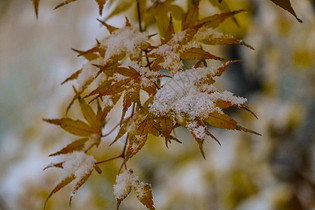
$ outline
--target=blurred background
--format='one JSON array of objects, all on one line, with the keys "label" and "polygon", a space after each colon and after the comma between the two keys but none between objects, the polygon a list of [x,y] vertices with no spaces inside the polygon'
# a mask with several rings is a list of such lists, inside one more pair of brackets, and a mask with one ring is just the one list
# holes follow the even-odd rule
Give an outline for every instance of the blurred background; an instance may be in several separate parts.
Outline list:
[{"label": "blurred background", "polygon": [[[198,146],[191,135],[184,129],[176,129],[177,135],[183,144],[172,143],[168,150],[164,144],[164,140],[151,136],[143,150],[128,163],[141,180],[152,184],[154,200],[156,209],[185,210],[195,209],[202,210],[227,210],[231,209],[244,210],[299,210],[315,208],[315,29],[315,2],[308,0],[292,1],[292,6],[305,23],[299,23],[288,13],[266,0],[226,0],[232,10],[245,8],[248,12],[237,16],[239,27],[231,20],[225,22],[218,30],[243,39],[254,47],[255,51],[239,46],[213,47],[215,53],[230,59],[243,59],[242,63],[232,65],[217,84],[221,90],[226,89],[240,96],[249,98],[247,104],[258,116],[258,120],[245,112],[232,109],[228,111],[241,125],[261,133],[262,137],[236,131],[231,131],[209,128],[221,142],[221,146],[210,140],[205,142],[206,161],[200,154]],[[99,26],[97,4],[92,1],[79,1],[54,11],[52,10],[60,1],[41,1],[38,21],[35,17],[31,1],[9,0],[0,0],[0,210],[43,209],[44,201],[59,179],[60,169],[43,170],[53,159],[47,157],[76,138],[42,121],[44,117],[62,117],[72,92],[71,84],[60,86],[61,82],[74,71],[80,68],[83,62],[70,48],[85,50],[93,46],[96,38],[101,39],[107,35],[107,31]],[[95,173],[77,193],[73,200],[72,209],[115,209],[116,202],[113,193],[112,186],[121,163],[118,159],[100,166],[104,172],[100,175]],[[97,160],[103,160],[118,154],[121,150],[122,144],[107,147],[114,138],[114,134],[104,139],[99,149],[91,151]],[[69,209],[68,200],[71,187],[66,187],[51,198],[46,209]],[[132,193],[122,204],[121,209],[145,209]],[[218,8],[212,7],[208,1],[201,1],[201,15],[207,15],[219,12]],[[123,16],[108,20],[108,23],[118,26],[124,25]],[[108,121],[109,128],[115,124],[111,120],[120,116],[115,111]],[[132,9],[125,13],[133,23]],[[74,106],[69,116],[75,115],[78,107]],[[127,1],[116,1],[120,4]]]}]

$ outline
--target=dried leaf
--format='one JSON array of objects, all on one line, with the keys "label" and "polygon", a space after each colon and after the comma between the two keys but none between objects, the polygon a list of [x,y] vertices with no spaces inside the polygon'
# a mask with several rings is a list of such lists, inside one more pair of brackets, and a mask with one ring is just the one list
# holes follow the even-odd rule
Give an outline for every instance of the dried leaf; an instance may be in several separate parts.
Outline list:
[{"label": "dried leaf", "polygon": [[51,163],[43,169],[43,171],[49,168],[55,167],[59,168],[63,168],[63,163],[65,162],[61,162],[57,163]]},{"label": "dried leaf", "polygon": [[200,27],[202,26],[210,28],[215,28],[219,26],[222,23],[228,18],[245,11],[246,10],[236,10],[238,11],[234,11],[223,13],[217,14],[207,17],[206,17],[202,19],[198,22],[198,26]]},{"label": "dried leaf", "polygon": [[91,49],[86,51],[76,50],[78,49],[71,48],[72,51],[73,49],[73,51],[78,53],[78,57],[82,56],[89,61],[91,61],[97,59],[99,56],[95,53],[99,51],[99,48],[97,47],[95,47]]},{"label": "dried leaf", "polygon": [[99,13],[101,17],[102,15],[103,9],[106,2],[106,0],[95,0],[97,3],[99,7]]},{"label": "dried leaf", "polygon": [[76,1],[78,0],[64,0],[61,4],[57,5],[54,9],[58,9],[58,8],[63,6],[72,2]]},{"label": "dried leaf", "polygon": [[78,136],[82,136],[84,137],[89,136],[97,131],[82,121],[78,120],[73,120],[69,118],[62,118],[60,119],[42,119],[45,121],[52,124],[58,125],[66,131],[70,133]]},{"label": "dried leaf", "polygon": [[96,130],[99,130],[100,132],[101,127],[96,115],[90,105],[87,104],[83,99],[79,99],[79,100],[81,111],[85,119],[90,125],[92,127]]},{"label": "dried leaf", "polygon": [[124,76],[132,78],[136,78],[140,76],[140,73],[138,71],[131,67],[127,68],[123,67],[117,67],[116,70],[116,72]]},{"label": "dried leaf", "polygon": [[282,8],[286,10],[290,13],[301,23],[303,22],[302,20],[298,18],[294,10],[291,5],[290,0],[270,0],[274,3]]},{"label": "dried leaf", "polygon": [[251,133],[258,135],[262,135],[261,134],[238,125],[237,126],[237,122],[234,119],[227,115],[223,113],[215,112],[211,112],[206,119],[203,119],[210,125],[219,128],[225,129],[238,130]]},{"label": "dried leaf", "polygon": [[255,49],[250,45],[241,40],[239,40],[230,35],[227,34],[213,33],[201,40],[200,41],[205,44],[210,45],[226,45],[239,44],[247,47],[253,50]]},{"label": "dried leaf", "polygon": [[149,121],[144,121],[146,122],[141,123],[137,129],[137,131],[135,135],[130,136],[129,143],[129,145],[126,152],[126,155],[128,159],[138,153],[145,144],[147,139],[148,131],[151,125]]},{"label": "dried leaf", "polygon": [[83,69],[81,69],[75,72],[65,80],[60,84],[62,85],[69,81],[77,79],[80,74],[81,73]]},{"label": "dried leaf", "polygon": [[40,1],[41,0],[33,0],[33,4],[36,16],[37,19],[38,17],[38,9]]},{"label": "dried leaf", "polygon": [[57,185],[52,191],[47,198],[44,205],[44,210],[46,207],[46,205],[49,199],[53,194],[57,192],[64,187],[70,183],[76,178],[74,174],[71,174],[71,175],[65,178],[60,182]]},{"label": "dried leaf", "polygon": [[226,114],[215,111],[215,112],[210,113],[206,119],[204,120],[210,125],[218,128],[227,129],[232,129],[232,130],[236,129],[237,122],[234,119],[227,115]]},{"label": "dried leaf", "polygon": [[148,209],[153,210],[155,209],[154,206],[152,192],[151,186],[148,184],[143,185],[145,186],[139,186],[135,187],[135,193],[138,199],[142,204],[148,208]]},{"label": "dried leaf", "polygon": [[88,138],[83,138],[79,139],[69,144],[65,147],[57,152],[49,155],[50,156],[54,156],[62,154],[66,154],[71,153],[75,151],[80,151],[84,149],[84,146],[85,144],[88,140]]},{"label": "dried leaf", "polygon": [[[219,9],[220,11],[225,12],[229,12],[231,11],[227,3],[226,2],[222,2],[222,0],[216,1],[218,0],[209,0],[211,4]],[[236,18],[233,16],[232,18],[236,25],[239,27],[239,24]]]},{"label": "dried leaf", "polygon": [[224,62],[228,61],[226,59],[218,57],[200,48],[191,48],[186,50],[180,54],[180,58],[186,60],[197,60],[210,59],[219,60]]},{"label": "dried leaf", "polygon": [[197,26],[199,15],[199,3],[198,1],[190,7],[188,11],[187,15],[182,21],[182,30],[184,30],[188,28],[193,28],[196,24]]},{"label": "dried leaf", "polygon": [[93,171],[93,169],[90,170],[82,177],[76,182],[74,188],[71,193],[70,196],[69,203],[70,208],[71,206],[72,199],[77,190],[86,182],[91,175]]},{"label": "dried leaf", "polygon": [[117,28],[108,24],[103,21],[99,19],[97,19],[102,25],[106,27],[110,34],[111,34],[115,31],[119,29],[120,28]]}]

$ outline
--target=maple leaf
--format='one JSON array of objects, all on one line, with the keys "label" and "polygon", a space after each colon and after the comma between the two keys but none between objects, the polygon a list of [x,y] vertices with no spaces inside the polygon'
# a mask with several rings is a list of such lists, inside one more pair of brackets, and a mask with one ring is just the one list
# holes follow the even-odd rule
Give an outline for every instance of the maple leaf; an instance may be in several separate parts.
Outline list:
[{"label": "maple leaf", "polygon": [[[229,6],[226,2],[222,2],[222,0],[216,1],[218,0],[209,0],[209,1],[213,6],[217,7],[220,11],[225,12],[230,12],[231,10]],[[236,18],[233,16],[232,18],[235,23],[238,27],[240,26]]]},{"label": "maple leaf", "polygon": [[302,20],[298,18],[294,10],[291,5],[290,0],[270,0],[274,3],[280,7],[284,9],[290,13],[301,23],[303,22]]},{"label": "maple leaf", "polygon": [[146,13],[145,11],[143,20],[146,28],[155,22],[161,37],[164,37],[167,30],[168,25],[169,21],[169,14],[172,14],[173,17],[178,20],[181,20],[183,15],[184,15],[184,12],[182,8],[175,4],[173,4],[174,0],[167,0],[165,1],[155,1],[151,6],[147,8]]},{"label": "maple leaf", "polygon": [[150,185],[139,181],[139,179],[135,174],[134,176],[133,170],[129,169],[130,170],[126,170],[121,174],[119,174],[116,178],[116,183],[114,186],[114,194],[116,198],[117,202],[117,209],[119,209],[119,207],[122,201],[129,195],[132,190],[133,189],[139,201],[150,210],[155,210],[154,205],[152,197],[152,190]]},{"label": "maple leaf", "polygon": [[225,62],[227,61],[223,58],[218,57],[204,50],[203,49],[201,43],[209,45],[218,44],[240,44],[253,49],[251,46],[242,41],[235,38],[230,35],[219,34],[208,28],[215,28],[227,18],[239,13],[242,12],[241,10],[209,16],[199,20],[199,4],[198,2],[191,6],[182,22],[182,30],[176,33],[174,31],[172,24],[172,19],[170,19],[165,37],[162,41],[162,45],[157,48],[155,52],[153,52],[148,56],[155,59],[152,64],[152,69],[155,71],[165,68],[169,70],[173,74],[174,74],[182,70],[183,66],[182,60],[198,60],[213,59]]},{"label": "maple leaf", "polygon": [[93,156],[87,155],[85,153],[81,152],[74,152],[66,157],[64,161],[62,163],[62,167],[64,171],[64,175],[60,182],[59,182],[51,192],[47,198],[44,205],[44,210],[48,201],[54,193],[58,192],[60,190],[64,187],[72,182],[74,182],[73,188],[70,195],[69,205],[71,206],[72,197],[73,197],[76,192],[88,179],[92,173],[94,169],[98,171],[99,173],[100,169],[95,165],[96,162]]},{"label": "maple leaf", "polygon": [[35,12],[36,18],[38,18],[38,9],[40,1],[41,0],[34,0],[32,1],[33,3],[34,8]]},{"label": "maple leaf", "polygon": [[202,155],[204,156],[202,145],[206,135],[210,135],[214,140],[218,141],[211,133],[207,131],[203,120],[212,126],[224,129],[228,129],[244,131],[259,135],[258,133],[250,130],[238,125],[236,121],[227,115],[223,113],[221,109],[233,106],[247,108],[242,106],[247,101],[244,98],[238,97],[227,91],[219,92],[213,85],[215,78],[221,75],[233,62],[228,62],[217,68],[204,67],[202,68],[195,68],[176,73],[171,80],[164,85],[161,89],[159,89],[150,108],[150,112],[156,117],[163,116],[167,116],[172,119],[175,119],[178,124],[187,128],[194,136],[199,145]]}]

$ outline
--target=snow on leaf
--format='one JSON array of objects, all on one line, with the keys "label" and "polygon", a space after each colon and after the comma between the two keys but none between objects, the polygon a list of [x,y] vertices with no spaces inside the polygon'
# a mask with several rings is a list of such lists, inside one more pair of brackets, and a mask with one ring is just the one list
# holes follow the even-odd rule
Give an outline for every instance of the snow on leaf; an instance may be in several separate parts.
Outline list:
[{"label": "snow on leaf", "polygon": [[115,30],[112,34],[101,41],[101,45],[106,49],[105,61],[110,59],[114,59],[114,56],[121,55],[123,52],[126,56],[131,57],[139,57],[140,52],[141,50],[140,48],[142,44],[148,42],[149,38],[148,34],[144,32],[139,32],[137,28],[131,27],[126,27],[121,29]]},{"label": "snow on leaf", "polygon": [[93,168],[91,169],[87,172],[79,179],[77,181],[73,189],[70,194],[69,205],[71,207],[72,198],[73,198],[76,192],[88,179],[91,175],[93,171]]},{"label": "snow on leaf", "polygon": [[135,192],[137,197],[142,204],[148,208],[148,209],[153,210],[155,209],[154,206],[152,192],[151,186],[148,184],[144,184],[142,183],[135,187]]},{"label": "snow on leaf", "polygon": [[122,173],[116,176],[116,184],[113,186],[114,192],[115,197],[117,201],[117,208],[118,210],[121,203],[130,193],[133,188],[137,197],[141,203],[149,209],[151,210],[155,209],[154,207],[151,186],[142,182],[140,182],[138,177],[134,174],[132,170],[130,169],[131,170],[126,170]]},{"label": "snow on leaf", "polygon": [[83,152],[78,152],[76,151],[72,153],[65,156],[65,159],[63,163],[63,171],[64,173],[61,179],[61,180],[52,191],[47,198],[45,202],[45,206],[46,206],[48,199],[55,193],[73,181],[74,182],[74,186],[70,197],[70,203],[71,205],[71,200],[74,194],[87,180],[95,167],[95,162],[96,162],[93,156],[87,155]]},{"label": "snow on leaf", "polygon": [[116,176],[116,184],[113,186],[114,190],[114,194],[116,199],[118,200],[122,200],[126,198],[129,194],[131,191],[133,184],[138,178],[134,175],[132,170],[126,170],[121,174]]},{"label": "snow on leaf", "polygon": [[130,158],[139,152],[145,144],[147,139],[148,133],[151,126],[151,121],[144,121],[138,126],[136,131],[135,134],[131,135],[129,138],[129,144],[126,153],[126,155],[128,159]]}]

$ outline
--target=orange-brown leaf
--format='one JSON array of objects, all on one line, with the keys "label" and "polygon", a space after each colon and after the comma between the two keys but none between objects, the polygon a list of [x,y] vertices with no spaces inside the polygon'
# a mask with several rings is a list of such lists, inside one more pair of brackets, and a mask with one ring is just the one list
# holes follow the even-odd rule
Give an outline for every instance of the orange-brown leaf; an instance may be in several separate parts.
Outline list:
[{"label": "orange-brown leaf", "polygon": [[99,19],[97,19],[102,25],[106,27],[110,34],[111,34],[115,31],[119,29],[120,28],[117,28],[108,24],[105,22]]},{"label": "orange-brown leaf", "polygon": [[226,114],[215,111],[215,112],[210,113],[206,119],[203,119],[210,125],[218,128],[227,129],[231,129],[233,130],[237,128],[237,123],[234,119],[227,115]]},{"label": "orange-brown leaf", "polygon": [[237,130],[255,134],[257,135],[261,135],[261,134],[238,125],[236,121],[234,119],[227,115],[223,113],[215,112],[211,112],[206,119],[204,119],[209,125],[220,128],[225,129]]},{"label": "orange-brown leaf", "polygon": [[233,104],[232,102],[228,101],[220,100],[218,100],[214,102],[215,106],[219,107],[221,109],[225,109],[231,107],[238,107],[247,111],[253,115],[254,117],[258,119],[258,118],[255,113],[250,110],[246,105],[240,104],[242,105]]},{"label": "orange-brown leaf", "polygon": [[126,110],[130,107],[133,102],[137,102],[139,100],[139,96],[140,86],[135,86],[137,87],[134,87],[126,91],[123,101],[123,106],[124,110]]},{"label": "orange-brown leaf", "polygon": [[60,182],[57,185],[52,191],[47,198],[44,205],[44,210],[49,199],[53,194],[57,192],[64,187],[70,183],[76,178],[74,174],[71,174],[71,175],[65,178]]},{"label": "orange-brown leaf", "polygon": [[224,73],[226,69],[232,64],[238,62],[240,62],[240,60],[232,60],[234,61],[229,61],[225,63],[225,64],[218,68],[217,72],[213,75],[213,77],[216,76],[217,76],[217,77],[222,75],[223,71]]},{"label": "orange-brown leaf", "polygon": [[59,168],[63,168],[63,163],[65,162],[60,162],[58,163],[52,163],[47,166],[43,169],[43,171],[49,168],[55,167]]},{"label": "orange-brown leaf", "polygon": [[80,139],[79,139],[69,144],[65,147],[57,152],[49,155],[50,156],[54,156],[62,154],[66,154],[71,153],[75,151],[80,151],[84,149],[84,146],[88,139],[89,138],[82,138]]},{"label": "orange-brown leaf", "polygon": [[218,57],[206,51],[205,51],[201,48],[191,48],[186,50],[180,54],[180,58],[184,60],[194,60],[211,59],[219,60],[225,62],[226,62],[226,59]]},{"label": "orange-brown leaf", "polygon": [[149,184],[145,184],[141,189],[135,187],[135,193],[138,199],[142,204],[148,208],[148,209],[153,210],[155,209],[154,206],[152,192],[151,186]]},{"label": "orange-brown leaf", "polygon": [[117,67],[116,69],[117,73],[121,74],[122,75],[127,77],[136,78],[140,76],[140,73],[138,71],[131,67],[127,68],[123,67]]},{"label": "orange-brown leaf", "polygon": [[130,139],[128,148],[126,154],[128,158],[130,158],[139,152],[146,142],[148,134],[148,131],[151,125],[149,121],[144,121],[144,122],[140,124],[135,135],[130,136]]},{"label": "orange-brown leaf", "polygon": [[201,42],[208,45],[226,45],[239,44],[247,47],[253,50],[255,49],[250,45],[241,40],[237,39],[230,35],[224,34],[212,34],[204,38]]},{"label": "orange-brown leaf", "polygon": [[38,17],[38,9],[40,0],[33,0],[33,4],[36,16],[37,19]]},{"label": "orange-brown leaf", "polygon": [[290,0],[270,0],[274,3],[287,11],[293,15],[298,21],[302,23],[303,21],[297,17],[297,16],[294,10],[291,5]]},{"label": "orange-brown leaf", "polygon": [[80,74],[82,71],[82,69],[79,69],[79,70],[75,72],[62,82],[61,85],[62,85],[69,81],[77,79]]},{"label": "orange-brown leaf", "polygon": [[151,96],[155,95],[157,91],[157,87],[155,83],[152,81],[148,79],[145,81],[145,85],[142,85],[142,89],[145,91]]},{"label": "orange-brown leaf", "polygon": [[188,11],[187,15],[184,20],[183,18],[182,25],[182,30],[186,30],[185,29],[194,27],[198,23],[199,11],[199,3],[198,1],[190,7]]},{"label": "orange-brown leaf", "polygon": [[163,135],[164,136],[166,137],[170,135],[174,127],[174,125],[173,120],[167,117],[163,117],[159,119],[159,124],[161,131]]},{"label": "orange-brown leaf", "polygon": [[96,131],[96,130],[89,126],[84,122],[79,120],[73,120],[69,118],[62,118],[60,119],[42,119],[45,121],[52,124],[58,125],[66,131],[72,134],[85,137],[90,135],[97,132]]},{"label": "orange-brown leaf", "polygon": [[71,193],[69,201],[69,205],[71,208],[71,205],[72,199],[77,190],[86,182],[91,175],[93,171],[93,169],[90,170],[82,177],[76,182],[74,188]]},{"label": "orange-brown leaf", "polygon": [[97,3],[99,7],[99,13],[101,17],[102,15],[103,9],[106,2],[106,0],[96,0]]},{"label": "orange-brown leaf", "polygon": [[76,1],[78,0],[64,0],[63,3],[60,4],[55,7],[54,9],[58,9],[58,8],[63,6],[72,2]]},{"label": "orange-brown leaf", "polygon": [[215,28],[217,27],[227,19],[227,18],[232,17],[237,14],[246,11],[244,10],[236,10],[238,11],[234,11],[223,13],[217,14],[207,17],[204,18],[199,21],[198,25],[199,27],[204,26],[210,28]]},{"label": "orange-brown leaf", "polygon": [[72,48],[71,49],[76,52],[78,53],[78,57],[81,56],[82,56],[88,60],[89,61],[91,61],[97,59],[99,56],[95,53],[99,51],[98,47],[95,47],[87,51],[83,51]]},{"label": "orange-brown leaf", "polygon": [[171,39],[175,33],[175,32],[172,19],[172,15],[170,15],[170,19],[168,27],[165,33],[165,34],[162,44],[164,44],[168,42],[170,39],[171,41]]},{"label": "orange-brown leaf", "polygon": [[101,129],[100,122],[99,122],[95,113],[91,107],[91,106],[86,103],[83,99],[79,99],[79,100],[81,111],[85,119],[89,124],[92,127],[96,130],[100,130]]}]

